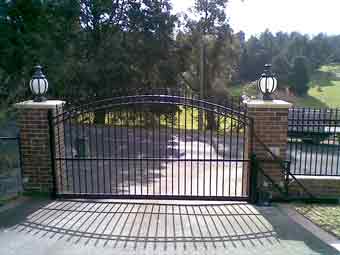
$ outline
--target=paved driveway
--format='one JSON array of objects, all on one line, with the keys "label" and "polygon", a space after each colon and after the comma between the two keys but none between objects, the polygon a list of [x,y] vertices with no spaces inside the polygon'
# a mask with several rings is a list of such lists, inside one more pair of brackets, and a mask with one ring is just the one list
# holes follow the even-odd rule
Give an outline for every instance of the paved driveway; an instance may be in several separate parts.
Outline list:
[{"label": "paved driveway", "polygon": [[339,254],[334,250],[295,223],[278,208],[259,208],[243,203],[234,204],[224,203],[205,204],[198,202],[189,203],[179,202],[162,202],[156,201],[145,203],[133,201],[129,202],[49,201],[32,201],[6,212],[0,213],[0,254],[40,255],[89,254],[93,255],[122,254],[267,254]]},{"label": "paved driveway", "polygon": [[[61,193],[72,193],[133,195],[201,196],[238,197],[238,198],[247,197],[248,187],[248,172],[249,160],[244,153],[245,145],[241,134],[217,133],[208,131],[200,132],[189,130],[158,129],[153,128],[149,129],[109,127],[83,127],[74,125],[70,127],[66,126],[65,137],[65,150],[59,156],[68,158],[65,160],[57,157],[57,161],[65,167],[56,169],[65,177],[59,179]],[[76,137],[81,137],[85,140],[84,151],[85,155],[77,159],[77,147]]]}]

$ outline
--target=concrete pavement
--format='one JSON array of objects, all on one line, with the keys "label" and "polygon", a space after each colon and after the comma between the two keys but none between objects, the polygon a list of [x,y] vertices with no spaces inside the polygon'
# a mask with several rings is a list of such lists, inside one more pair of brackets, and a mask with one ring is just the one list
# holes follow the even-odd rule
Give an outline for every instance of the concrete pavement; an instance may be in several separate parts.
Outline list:
[{"label": "concrete pavement", "polygon": [[279,207],[257,207],[244,203],[236,203],[216,202],[212,203],[198,202],[175,201],[61,201],[34,200],[26,201],[18,207],[0,213],[0,254],[43,255],[89,254],[93,255],[120,254],[269,254],[338,254],[338,252],[320,240],[293,221]]}]

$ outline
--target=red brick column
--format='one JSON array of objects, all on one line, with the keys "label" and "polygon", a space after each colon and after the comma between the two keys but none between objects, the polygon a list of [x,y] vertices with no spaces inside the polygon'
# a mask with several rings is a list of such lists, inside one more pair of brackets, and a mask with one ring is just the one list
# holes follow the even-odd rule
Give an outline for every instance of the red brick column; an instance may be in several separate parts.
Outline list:
[{"label": "red brick column", "polygon": [[[288,110],[292,105],[288,102],[277,100],[272,101],[254,100],[245,102],[248,108],[248,114],[254,121],[254,125],[253,127],[254,133],[274,154],[282,159],[286,159],[288,124]],[[253,142],[253,151],[259,160],[263,160],[262,165],[266,173],[279,185],[283,185],[284,175],[282,174],[282,170],[278,163],[270,161],[272,158],[261,143],[259,143],[254,137]]]},{"label": "red brick column", "polygon": [[[30,101],[26,101],[15,105],[19,110],[19,116],[17,121],[20,132],[21,143],[23,183],[25,192],[52,192],[54,187],[54,178],[52,170],[53,164],[51,154],[49,118],[48,119],[49,110],[54,117],[59,109],[63,106],[63,101],[49,101],[38,103]],[[58,144],[58,148],[64,148],[63,144]]]}]

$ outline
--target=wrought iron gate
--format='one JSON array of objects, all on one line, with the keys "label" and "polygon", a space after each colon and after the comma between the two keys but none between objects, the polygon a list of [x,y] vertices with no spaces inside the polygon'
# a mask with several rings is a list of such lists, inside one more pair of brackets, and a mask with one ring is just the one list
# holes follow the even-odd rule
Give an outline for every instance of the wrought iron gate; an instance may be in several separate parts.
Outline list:
[{"label": "wrought iron gate", "polygon": [[244,200],[249,199],[250,171],[250,142],[247,138],[251,128],[251,122],[244,110],[229,105],[225,106],[197,99],[191,96],[147,95],[138,95],[113,98],[94,102],[62,111],[54,117],[51,123],[55,139],[53,143],[57,195],[62,197],[97,198],[187,199]]}]

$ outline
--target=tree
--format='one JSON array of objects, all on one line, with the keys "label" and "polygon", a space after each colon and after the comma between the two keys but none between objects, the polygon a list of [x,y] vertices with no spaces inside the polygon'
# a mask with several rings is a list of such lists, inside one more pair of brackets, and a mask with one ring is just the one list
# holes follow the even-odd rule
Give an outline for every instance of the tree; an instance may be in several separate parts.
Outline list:
[{"label": "tree", "polygon": [[77,33],[76,28],[78,23],[79,13],[78,4],[71,0],[51,1],[22,0],[10,1],[0,0],[0,71],[1,101],[7,103],[13,102],[25,96],[25,98],[29,97],[29,90],[27,83],[31,76],[32,67],[38,63],[46,67],[44,71],[47,75],[51,85],[50,92],[54,94],[59,90],[59,86],[63,78],[65,58],[65,54],[73,37]]},{"label": "tree", "polygon": [[[226,95],[228,85],[238,70],[237,69],[240,58],[240,51],[241,37],[238,35],[234,35],[232,30],[228,23],[225,11],[228,0],[196,0],[192,10],[193,16],[187,16],[185,20],[184,30],[177,41],[187,49],[187,54],[184,54],[185,58],[185,69],[181,76],[184,82],[185,86],[198,93],[204,98],[211,97],[216,97]],[[216,122],[212,119],[213,115],[207,115],[209,128],[215,128]]]},{"label": "tree", "polygon": [[307,58],[302,56],[299,56],[294,59],[294,62],[292,70],[291,79],[290,79],[293,85],[293,87],[295,91],[298,95],[305,95],[308,90],[308,84],[310,80],[309,71],[309,62]]},{"label": "tree", "polygon": [[282,55],[278,55],[273,58],[272,67],[273,65],[273,71],[277,76],[281,84],[288,85],[289,85],[290,81],[289,79],[290,77],[291,67],[286,56]]}]

